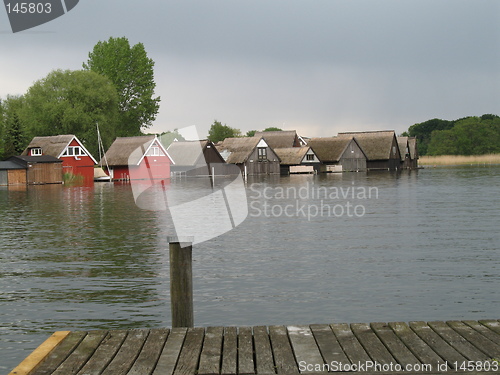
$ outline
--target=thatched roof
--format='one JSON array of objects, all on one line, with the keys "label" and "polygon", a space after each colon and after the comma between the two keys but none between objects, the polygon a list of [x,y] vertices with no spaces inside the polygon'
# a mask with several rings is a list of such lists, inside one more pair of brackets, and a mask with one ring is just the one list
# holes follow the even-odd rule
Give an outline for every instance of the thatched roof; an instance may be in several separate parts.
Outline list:
[{"label": "thatched roof", "polygon": [[[215,152],[219,153],[211,141],[207,140],[201,140],[199,141],[175,141],[171,143],[167,150],[169,154],[177,166],[192,166],[206,163],[203,152],[209,146],[214,148]],[[222,163],[222,156],[221,161]]]},{"label": "thatched roof", "polygon": [[67,135],[48,136],[40,137],[34,137],[27,147],[23,152],[22,155],[28,155],[29,149],[36,148],[41,148],[44,155],[49,155],[58,158],[60,157],[66,148],[72,141],[76,136],[69,134]]},{"label": "thatched roof", "polygon": [[363,151],[366,155],[368,160],[386,160],[390,159],[391,149],[395,135],[395,131],[368,131],[366,132],[346,132],[337,134],[340,137],[355,138]]},{"label": "thatched roof", "polygon": [[291,147],[287,148],[279,148],[273,149],[277,155],[281,160],[280,164],[285,165],[297,165],[301,164],[301,163],[304,158],[306,154],[310,149],[310,147]]},{"label": "thatched roof", "polygon": [[297,135],[295,130],[290,131],[276,131],[256,132],[254,136],[260,139],[261,137],[265,139],[266,143],[273,149],[280,148],[299,147],[300,143]]},{"label": "thatched roof", "polygon": [[52,156],[56,158],[60,158],[68,146],[75,140],[83,147],[88,156],[96,163],[97,162],[80,141],[76,136],[71,134],[66,135],[46,136],[38,137],[34,137],[27,147],[21,155],[28,155],[30,149],[37,148],[41,148],[44,155]]},{"label": "thatched roof", "polygon": [[261,139],[262,138],[256,137],[243,137],[239,138],[227,138],[219,144],[216,145],[216,148],[226,161],[228,163],[236,164],[240,164],[246,162],[248,158],[252,153],[257,146]]},{"label": "thatched roof", "polygon": [[408,146],[408,137],[400,136],[401,137],[397,137],[398,146],[400,151],[401,157],[401,161],[404,161],[406,157],[406,150]]},{"label": "thatched roof", "polygon": [[318,158],[321,162],[338,162],[346,149],[353,139],[348,137],[325,137],[321,138],[312,138],[308,140],[308,146],[310,146],[316,154]]},{"label": "thatched roof", "polygon": [[[129,157],[131,156],[134,151],[140,148],[143,150],[142,155],[139,153],[134,153],[133,160],[130,161],[130,164],[137,164],[155,139],[155,135],[145,135],[147,136],[125,137],[117,137],[105,154],[105,157],[109,166],[122,166],[129,165]],[[103,165],[103,159],[99,164]]]},{"label": "thatched roof", "polygon": [[410,153],[410,157],[412,160],[418,158],[417,143],[416,137],[408,137],[408,144]]}]

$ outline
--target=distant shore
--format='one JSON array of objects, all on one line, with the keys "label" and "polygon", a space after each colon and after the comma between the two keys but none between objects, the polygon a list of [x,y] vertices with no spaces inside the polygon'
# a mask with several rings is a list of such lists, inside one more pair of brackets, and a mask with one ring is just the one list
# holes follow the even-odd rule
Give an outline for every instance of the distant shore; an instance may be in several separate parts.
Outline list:
[{"label": "distant shore", "polygon": [[493,164],[500,164],[500,154],[490,154],[486,155],[472,155],[468,156],[458,155],[451,155],[429,156],[420,156],[418,161],[419,165],[426,166],[440,166],[463,165],[470,165]]}]

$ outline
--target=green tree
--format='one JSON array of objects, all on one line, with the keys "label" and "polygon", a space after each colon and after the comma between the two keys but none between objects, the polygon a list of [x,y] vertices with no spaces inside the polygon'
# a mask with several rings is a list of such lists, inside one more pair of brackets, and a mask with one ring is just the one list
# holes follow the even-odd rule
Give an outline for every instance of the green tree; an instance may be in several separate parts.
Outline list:
[{"label": "green tree", "polygon": [[155,119],[159,109],[160,97],[154,97],[155,82],[153,69],[154,63],[152,59],[148,58],[143,44],[140,43],[130,46],[128,39],[124,37],[118,38],[111,37],[108,41],[101,41],[97,43],[89,54],[88,62],[83,64],[84,69],[93,71],[108,77],[115,86],[119,96],[120,126],[117,133],[118,136],[135,136],[141,134],[141,130],[149,127]]},{"label": "green tree", "polygon": [[19,113],[21,123],[25,124],[29,140],[35,136],[47,136],[65,134],[75,134],[93,155],[97,155],[98,146],[96,124],[98,122],[105,149],[109,147],[116,135],[116,130],[118,122],[118,96],[115,88],[109,79],[94,72],[84,71],[57,70],[48,74],[48,76],[34,83],[25,95]]},{"label": "green tree", "polygon": [[172,142],[176,141],[174,140],[181,141],[185,141],[185,139],[178,131],[178,129],[175,129],[172,131],[163,132],[159,137],[160,141],[165,148],[168,148]]},{"label": "green tree", "polygon": [[11,156],[18,155],[23,151],[27,144],[27,140],[25,128],[22,124],[19,116],[23,102],[23,96],[8,96],[2,103],[0,111],[1,115],[0,120],[0,134],[2,134],[0,147],[1,151],[1,158],[6,159]]},{"label": "green tree", "polygon": [[444,130],[451,129],[454,125],[454,121],[443,120],[435,118],[424,122],[415,124],[409,127],[408,132],[409,136],[415,137],[417,138],[419,153],[421,155],[426,155],[428,146],[431,139],[431,135],[433,131],[438,130]]},{"label": "green tree", "polygon": [[25,148],[26,143],[23,130],[17,113],[13,113],[10,119],[6,122],[5,131],[5,140],[3,157],[6,159],[12,156],[18,155],[22,153]]},{"label": "green tree", "polygon": [[263,130],[264,132],[273,131],[282,131],[282,129],[275,127],[269,127]]},{"label": "green tree", "polygon": [[480,117],[469,116],[455,121],[454,126],[450,129],[432,131],[427,150],[427,155],[477,155],[493,153],[500,153],[500,118],[495,115],[484,115]]},{"label": "green tree", "polygon": [[247,131],[247,132],[245,136],[248,137],[253,137],[257,131],[258,130],[251,130]]},{"label": "green tree", "polygon": [[210,129],[209,130],[208,139],[215,143],[222,141],[226,138],[238,137],[242,135],[239,129],[232,128],[216,120],[215,120]]}]

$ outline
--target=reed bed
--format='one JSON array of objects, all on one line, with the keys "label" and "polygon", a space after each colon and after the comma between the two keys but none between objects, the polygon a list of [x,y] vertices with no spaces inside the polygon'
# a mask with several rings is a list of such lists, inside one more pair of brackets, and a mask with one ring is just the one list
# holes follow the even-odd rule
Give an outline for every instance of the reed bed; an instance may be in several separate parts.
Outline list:
[{"label": "reed bed", "polygon": [[500,154],[488,154],[486,155],[472,155],[468,156],[458,155],[451,155],[429,156],[421,156],[419,159],[419,165],[443,166],[450,165],[469,165],[492,164],[500,164]]}]

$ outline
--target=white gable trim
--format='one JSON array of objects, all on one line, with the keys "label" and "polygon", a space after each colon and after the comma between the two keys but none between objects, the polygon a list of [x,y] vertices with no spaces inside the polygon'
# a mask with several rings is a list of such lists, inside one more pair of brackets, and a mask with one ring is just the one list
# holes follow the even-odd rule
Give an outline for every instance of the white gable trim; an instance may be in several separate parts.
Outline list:
[{"label": "white gable trim", "polygon": [[66,146],[63,150],[58,157],[59,160],[67,150],[71,143],[72,143],[75,139],[78,144],[85,152],[91,159],[94,163],[94,164],[98,164],[97,162],[88,150],[87,150],[76,136],[73,136],[73,137]]},{"label": "white gable trim", "polygon": [[169,159],[172,165],[175,164],[175,163],[163,145],[155,135],[155,137],[150,143],[148,147],[145,151],[142,156],[139,160],[137,164],[138,165],[140,165],[145,157],[148,153],[151,148],[155,142],[164,153]]},{"label": "white gable trim", "polygon": [[260,148],[265,147],[269,147],[268,145],[262,137],[256,147]]},{"label": "white gable trim", "polygon": [[[319,159],[313,150],[309,147],[309,149],[304,156],[301,161],[301,165],[303,163],[318,163],[320,162]],[[315,160],[307,160],[307,155],[314,155]]]}]

